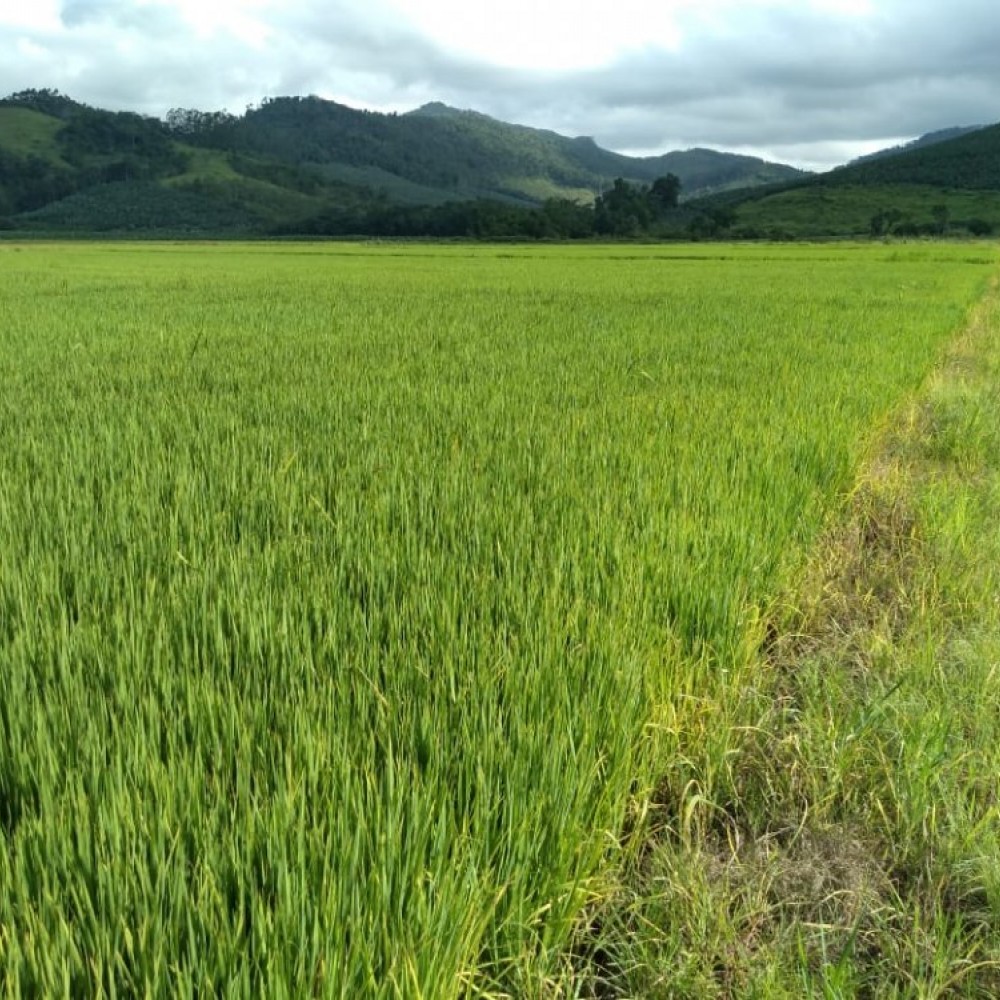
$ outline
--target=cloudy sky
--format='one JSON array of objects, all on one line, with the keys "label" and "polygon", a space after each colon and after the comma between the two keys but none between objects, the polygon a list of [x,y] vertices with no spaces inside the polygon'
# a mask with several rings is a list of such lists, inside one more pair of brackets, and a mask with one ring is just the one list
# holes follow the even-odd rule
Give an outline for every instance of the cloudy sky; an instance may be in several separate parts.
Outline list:
[{"label": "cloudy sky", "polygon": [[0,0],[0,94],[30,87],[53,87],[91,105],[163,115],[170,107],[241,110],[267,96],[316,94],[358,107],[404,111],[433,99],[573,135],[592,135],[604,146],[625,152],[649,153],[700,146],[747,152],[818,169],[940,127],[1000,121],[1000,11],[995,0],[642,0],[506,0],[91,0]]}]

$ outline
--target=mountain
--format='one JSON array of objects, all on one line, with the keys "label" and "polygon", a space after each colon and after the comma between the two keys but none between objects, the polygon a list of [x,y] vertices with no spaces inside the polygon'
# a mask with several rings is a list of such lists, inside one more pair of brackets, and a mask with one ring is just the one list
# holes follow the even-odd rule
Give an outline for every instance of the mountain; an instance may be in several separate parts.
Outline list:
[{"label": "mountain", "polygon": [[531,203],[555,196],[590,202],[618,176],[635,183],[648,183],[670,171],[680,178],[684,194],[691,197],[731,187],[793,179],[804,175],[799,170],[749,157],[699,150],[642,158],[629,157],[600,148],[590,137],[568,138],[554,132],[501,122],[483,114],[432,103],[402,115],[362,111],[316,97],[282,97],[268,100],[239,118],[225,118],[191,132],[198,142],[212,147],[311,165],[326,176],[369,185],[403,201],[434,203],[446,198],[488,197]]},{"label": "mountain", "polygon": [[[242,115],[175,109],[162,121],[129,112],[111,112],[88,107],[54,91],[33,89],[0,100],[0,227],[79,231],[148,230],[262,232],[313,231],[317,217],[343,228],[364,215],[406,212],[406,206],[443,206],[450,202],[483,199],[529,207],[557,197],[589,205],[618,178],[646,186],[669,172],[680,178],[684,197],[805,176],[793,168],[752,158],[698,149],[652,157],[628,157],[600,148],[590,137],[569,138],[550,131],[509,124],[478,113],[432,104],[402,115],[361,111],[315,97],[272,98]],[[128,186],[142,184],[142,197]]]},{"label": "mountain", "polygon": [[839,168],[826,175],[827,183],[843,186],[849,184],[926,184],[965,190],[999,190],[1000,184],[1000,124],[977,129],[954,138],[929,144],[921,144],[892,156],[866,162],[850,164]]},{"label": "mountain", "polygon": [[709,219],[722,219],[727,233],[744,237],[767,236],[797,238],[819,238],[865,236],[963,235],[983,236],[1000,230],[1000,124],[964,131],[952,138],[918,142],[891,155],[860,161],[789,184],[700,200],[692,209]]},{"label": "mountain", "polygon": [[[273,157],[245,155],[192,142],[192,137],[159,120],[128,112],[110,112],[85,106],[55,92],[31,90],[0,100],[0,228],[88,233],[162,231],[179,235],[203,233],[265,233],[279,225],[291,228],[333,204],[353,208],[371,203],[376,196],[365,187],[322,176],[303,166],[285,163]],[[215,124],[231,116],[204,114],[201,121]]]},{"label": "mountain", "polygon": [[[522,192],[531,194],[532,180],[544,171],[558,183],[577,184],[584,195],[606,188],[617,177],[636,183],[649,183],[671,172],[681,180],[683,197],[691,198],[722,190],[791,180],[806,175],[798,169],[752,157],[703,149],[677,151],[654,157],[630,157],[603,149],[590,137],[568,138],[554,132],[505,123],[474,111],[456,109],[440,103],[432,103],[410,112],[406,117],[434,121],[440,128],[440,134],[472,147],[477,146],[504,168],[497,171]],[[510,153],[520,151],[520,156],[512,159]]]},{"label": "mountain", "polygon": [[857,158],[851,161],[851,165],[885,158],[925,147],[952,140],[982,129],[987,126],[981,124],[969,126],[955,126],[930,132],[901,145],[885,148]]},{"label": "mountain", "polygon": [[[92,108],[52,91],[26,91],[0,100],[0,229],[46,233],[196,235],[352,235],[502,238],[648,237],[823,238],[957,234],[983,235],[1000,229],[1000,125],[935,132],[901,148],[816,175],[750,158],[698,148],[651,157],[630,157],[603,149],[593,140],[502,122],[480,113],[433,103],[404,114],[367,113],[315,97],[284,97],[266,101],[242,115],[175,109],[164,120]],[[681,205],[675,188],[668,175],[681,179]]]}]

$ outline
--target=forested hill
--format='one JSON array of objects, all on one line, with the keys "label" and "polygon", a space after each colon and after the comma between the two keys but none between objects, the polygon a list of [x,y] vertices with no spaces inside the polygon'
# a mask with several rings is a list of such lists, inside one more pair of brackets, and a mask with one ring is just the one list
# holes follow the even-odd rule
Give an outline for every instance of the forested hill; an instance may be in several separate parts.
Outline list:
[{"label": "forested hill", "polygon": [[949,141],[974,132],[986,127],[980,124],[971,126],[958,126],[932,131],[901,145],[881,149],[859,157],[852,161],[852,165],[891,157],[903,153]]},{"label": "forested hill", "polygon": [[986,236],[1000,232],[1000,124],[966,131],[943,141],[916,144],[885,157],[860,161],[787,185],[738,193],[707,200],[700,205],[704,218],[715,222],[714,234],[744,237],[800,238],[860,236]]},{"label": "forested hill", "polygon": [[[476,113],[433,104],[404,115],[365,112],[314,97],[271,99],[241,115],[176,108],[164,120],[89,107],[51,90],[29,90],[0,99],[0,228],[69,231],[173,230],[179,232],[340,232],[501,234],[513,230],[503,212],[530,211],[550,201],[549,221],[537,227],[539,234],[558,235],[588,227],[572,206],[589,206],[619,178],[645,188],[667,173],[680,179],[681,197],[802,176],[792,168],[703,149],[650,158],[631,158],[602,149],[590,140],[504,123]],[[644,211],[631,212],[626,230],[644,226]],[[453,209],[452,203],[473,203],[475,209]],[[513,231],[525,229],[520,218]]]},{"label": "forested hill", "polygon": [[946,140],[912,147],[895,155],[854,163],[837,169],[824,176],[824,182],[833,185],[866,184],[924,184],[968,190],[1000,190],[1000,124],[979,128]]},{"label": "forested hill", "polygon": [[[806,175],[798,169],[752,157],[697,148],[651,157],[629,157],[603,149],[590,137],[567,138],[554,132],[505,123],[474,111],[456,109],[440,103],[431,103],[411,112],[404,117],[436,122],[438,135],[455,143],[479,147],[500,162],[508,161],[507,176],[517,176],[518,172],[547,171],[583,182],[584,187],[603,189],[617,176],[636,183],[650,182],[668,173],[680,179],[685,200],[689,200],[711,192],[787,181]],[[516,159],[508,159],[516,151]]]},{"label": "forested hill", "polygon": [[[557,195],[587,201],[620,177],[633,182],[649,182],[669,172],[677,176],[688,199],[716,190],[787,180],[803,175],[801,170],[748,157],[705,150],[693,150],[646,158],[628,157],[602,149],[591,138],[567,138],[556,133],[502,122],[474,111],[461,111],[436,102],[402,115],[361,111],[315,97],[270,99],[238,118],[216,117],[207,128],[201,127],[202,116],[197,112],[186,122],[184,112],[175,112],[171,121],[201,143],[218,148],[271,156],[288,162],[313,164],[326,168],[331,176],[385,185],[391,176],[448,196],[488,196],[533,202]],[[412,199],[417,192],[398,190]]]},{"label": "forested hill", "polygon": [[601,148],[591,139],[504,123],[478,113],[431,103],[405,115],[364,112],[314,97],[270,99],[240,115],[175,109],[164,120],[91,108],[56,92],[25,91],[0,100],[0,230],[72,234],[419,236],[492,239],[575,238],[822,238],[852,236],[983,235],[1000,231],[1000,124],[912,145],[888,156],[857,162],[817,176],[758,160],[699,149],[646,158],[628,157]]}]

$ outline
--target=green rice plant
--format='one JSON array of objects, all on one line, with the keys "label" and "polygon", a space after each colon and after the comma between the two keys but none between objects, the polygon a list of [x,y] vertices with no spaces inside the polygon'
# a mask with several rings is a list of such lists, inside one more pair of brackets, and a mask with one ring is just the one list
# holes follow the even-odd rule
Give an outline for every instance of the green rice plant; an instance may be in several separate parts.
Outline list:
[{"label": "green rice plant", "polygon": [[729,735],[688,755],[688,770],[726,776],[715,795],[688,795],[671,830],[670,800],[660,795],[665,821],[651,830],[638,857],[629,859],[610,899],[594,909],[588,932],[600,942],[617,996],[782,996],[989,997],[1000,990],[1000,915],[996,896],[1000,813],[996,807],[998,635],[997,537],[1000,422],[995,405],[1000,301],[994,281],[917,395],[899,409],[874,443],[843,510],[831,519],[799,573],[793,573],[762,647],[749,655],[742,690],[713,699]]},{"label": "green rice plant", "polygon": [[586,912],[605,896],[654,796],[673,801],[689,838],[705,832],[733,786],[732,729],[769,604],[800,568],[805,550],[838,507],[882,420],[924,377],[996,264],[992,250],[966,247],[566,248],[285,245],[0,245],[0,960],[0,977],[8,994],[362,996],[541,995],[576,989],[571,942]]}]

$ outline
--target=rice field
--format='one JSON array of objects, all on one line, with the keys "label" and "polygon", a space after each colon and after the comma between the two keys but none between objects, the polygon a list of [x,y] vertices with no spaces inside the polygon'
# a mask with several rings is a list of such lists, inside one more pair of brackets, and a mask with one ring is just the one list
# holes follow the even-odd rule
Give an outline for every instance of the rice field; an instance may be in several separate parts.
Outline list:
[{"label": "rice field", "polygon": [[727,737],[711,725],[713,699],[744,679],[773,603],[796,575],[821,527],[837,512],[876,431],[922,382],[996,269],[1000,254],[986,245],[522,248],[334,245],[0,245],[0,982],[6,995],[427,997],[564,995],[573,988],[573,929],[605,889],[658,783],[708,782],[690,748]]}]

